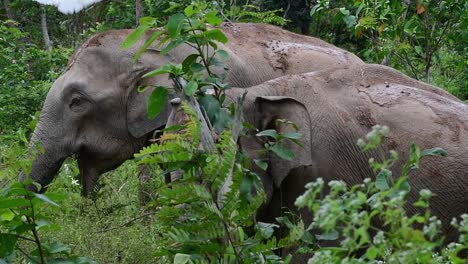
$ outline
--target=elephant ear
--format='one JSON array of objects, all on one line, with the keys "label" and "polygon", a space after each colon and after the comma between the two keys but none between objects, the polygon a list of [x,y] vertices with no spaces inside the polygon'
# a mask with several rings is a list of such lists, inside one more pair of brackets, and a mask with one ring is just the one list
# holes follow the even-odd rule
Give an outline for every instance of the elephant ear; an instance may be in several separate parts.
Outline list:
[{"label": "elephant ear", "polygon": [[[133,80],[128,88],[130,90],[127,99],[127,109],[126,114],[127,128],[130,134],[135,138],[139,138],[155,130],[164,126],[171,111],[169,103],[166,103],[159,115],[153,119],[149,119],[147,112],[148,99],[154,89],[154,84],[160,84],[162,80],[143,78],[141,77],[147,72],[146,68],[140,68],[138,73],[134,74]],[[138,90],[138,87],[145,87],[145,86],[149,87],[142,92]]]},{"label": "elephant ear", "polygon": [[256,98],[255,103],[256,108],[260,114],[256,121],[257,127],[263,130],[268,129],[275,129],[280,133],[295,132],[296,130],[292,125],[288,125],[283,122],[277,122],[278,118],[293,122],[297,126],[298,130],[302,135],[299,141],[302,146],[295,143],[290,140],[285,140],[283,146],[294,153],[294,157],[291,161],[281,158],[277,155],[272,153],[270,154],[268,171],[272,178],[276,187],[279,188],[284,180],[292,170],[302,167],[313,166],[311,144],[311,121],[309,113],[306,107],[301,103],[293,98],[280,96],[264,96]]}]

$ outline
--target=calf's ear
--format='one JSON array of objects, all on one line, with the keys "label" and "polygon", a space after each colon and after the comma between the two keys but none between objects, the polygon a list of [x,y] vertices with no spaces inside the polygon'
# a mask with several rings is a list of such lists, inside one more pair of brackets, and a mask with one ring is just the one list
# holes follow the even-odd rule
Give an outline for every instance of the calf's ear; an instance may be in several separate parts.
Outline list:
[{"label": "calf's ear", "polygon": [[[288,150],[294,153],[292,160],[286,160],[273,153],[269,153],[269,162],[268,171],[271,176],[276,187],[279,188],[282,182],[292,170],[301,167],[313,165],[311,146],[311,121],[309,113],[307,109],[302,103],[291,97],[277,96],[264,96],[255,98],[255,107],[258,114],[255,121],[257,128],[261,130],[274,129],[279,133],[298,132],[302,134],[299,140],[301,146],[288,139],[283,142],[283,147]],[[297,126],[297,131],[293,125],[288,124],[287,120]]]}]

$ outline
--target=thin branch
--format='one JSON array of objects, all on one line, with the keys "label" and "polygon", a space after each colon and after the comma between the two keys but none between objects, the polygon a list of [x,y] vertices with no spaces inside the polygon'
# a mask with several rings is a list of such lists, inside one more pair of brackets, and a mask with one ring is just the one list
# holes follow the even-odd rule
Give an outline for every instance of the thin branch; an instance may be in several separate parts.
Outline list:
[{"label": "thin branch", "polygon": [[125,227],[134,222],[140,219],[154,214],[153,212],[149,213],[146,214],[142,215],[141,215],[132,219],[131,219],[128,221],[115,227],[113,227],[105,229],[98,231],[93,232],[95,233],[101,233],[110,231],[124,227]]},{"label": "thin branch", "polygon": [[31,217],[26,217],[29,224],[33,225],[32,231],[35,241],[36,244],[38,248],[38,252],[41,260],[41,263],[46,263],[44,258],[44,254],[42,250],[42,247],[40,239],[36,229],[36,225],[34,217],[35,213],[34,212],[34,207],[32,203],[32,198],[28,196],[27,198],[28,198],[30,203],[31,209]]},{"label": "thin branch", "polygon": [[17,251],[18,250],[30,260],[35,263],[39,263],[37,261],[28,254],[22,249],[18,246],[16,246]]},{"label": "thin branch", "polygon": [[36,242],[35,240],[27,237],[16,234],[8,233],[5,234],[7,235],[11,235],[24,240],[32,242]]}]

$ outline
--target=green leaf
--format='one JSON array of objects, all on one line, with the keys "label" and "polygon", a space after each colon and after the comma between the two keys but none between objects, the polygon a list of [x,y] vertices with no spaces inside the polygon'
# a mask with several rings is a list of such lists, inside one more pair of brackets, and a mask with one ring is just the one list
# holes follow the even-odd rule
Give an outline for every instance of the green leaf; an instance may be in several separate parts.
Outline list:
[{"label": "green leaf", "polygon": [[156,19],[152,17],[141,17],[139,20],[139,25],[145,26],[148,27],[154,27],[156,22]]},{"label": "green leaf", "polygon": [[198,63],[192,63],[190,66],[190,70],[191,68],[192,72],[196,73],[197,72],[203,71],[205,68],[202,64]]},{"label": "green leaf", "polygon": [[209,11],[205,16],[206,22],[214,26],[220,25],[222,23],[222,19],[217,16],[217,11]]},{"label": "green leaf", "polygon": [[213,30],[209,30],[204,33],[206,37],[212,40],[214,40],[223,43],[227,43],[228,39],[221,30],[217,29],[211,29]]},{"label": "green leaf", "polygon": [[168,53],[172,50],[178,46],[183,43],[183,40],[181,40],[177,39],[177,40],[172,41],[164,48],[160,51],[161,56],[162,55],[164,55]]},{"label": "green leaf", "polygon": [[390,170],[384,169],[376,176],[375,186],[381,191],[384,191],[389,189],[390,187],[388,183],[388,179],[390,178],[392,173]]},{"label": "green leaf", "polygon": [[206,95],[199,100],[199,102],[203,107],[210,120],[214,120],[215,115],[218,113],[221,106],[219,102],[214,96],[210,95]]},{"label": "green leaf", "polygon": [[227,51],[223,50],[217,50],[216,53],[216,55],[220,57],[221,59],[222,60],[227,61],[229,59],[229,55]]},{"label": "green leaf", "polygon": [[147,21],[148,17],[144,17],[139,21],[143,21],[145,23],[140,23],[140,26],[136,28],[133,32],[129,34],[125,40],[121,43],[120,48],[123,49],[127,49],[134,45],[145,33],[150,28],[149,21]]},{"label": "green leaf", "polygon": [[174,257],[174,264],[184,264],[189,263],[191,256],[191,255],[179,253],[177,253]]},{"label": "green leaf", "polygon": [[10,221],[14,219],[15,215],[12,211],[7,209],[5,212],[0,215],[0,220],[3,221]]},{"label": "green leaf", "polygon": [[449,154],[448,153],[446,150],[436,147],[438,148],[427,149],[422,151],[420,155],[422,156],[420,157],[429,156],[441,156],[445,157]]},{"label": "green leaf", "polygon": [[266,161],[258,159],[254,159],[254,163],[263,170],[264,170],[265,172],[268,167],[268,163]]},{"label": "green leaf", "polygon": [[221,131],[228,126],[226,125],[232,121],[232,119],[227,108],[222,108],[215,114],[214,119],[213,126],[216,130]]},{"label": "green leaf", "polygon": [[191,5],[187,6],[184,10],[184,12],[187,17],[191,17],[195,12],[194,7],[193,5]]},{"label": "green leaf", "polygon": [[143,75],[144,78],[148,77],[152,77],[158,75],[169,73],[171,73],[173,72],[173,68],[169,63],[158,68]]},{"label": "green leaf", "polygon": [[190,70],[192,65],[200,55],[198,54],[192,54],[188,56],[187,56],[182,63],[183,70],[186,72],[188,71],[189,68]]},{"label": "green leaf", "polygon": [[17,237],[13,235],[8,234],[0,233],[0,259],[6,258],[14,253],[14,249],[17,241]]},{"label": "green leaf", "polygon": [[0,200],[0,208],[12,208],[22,206],[29,206],[30,204],[31,203],[27,200],[22,198],[12,198],[10,199],[6,199]]},{"label": "green leaf", "polygon": [[256,226],[256,228],[260,235],[265,239],[269,239],[273,234],[274,231],[273,227],[274,228],[280,227],[278,225],[269,223],[258,222]]},{"label": "green leaf", "polygon": [[148,111],[148,116],[150,119],[154,119],[163,109],[166,103],[168,95],[168,90],[164,87],[157,87],[152,93],[148,99],[148,106],[147,113]]},{"label": "green leaf", "polygon": [[48,204],[54,205],[55,206],[60,207],[59,205],[50,199],[46,195],[38,193],[34,193],[35,196],[42,201]]},{"label": "green leaf", "polygon": [[278,156],[283,159],[288,160],[293,160],[294,158],[294,153],[291,151],[285,148],[284,147],[282,144],[275,144],[274,146],[269,149],[272,151]]},{"label": "green leaf", "polygon": [[137,53],[134,57],[134,61],[137,61],[150,45],[160,36],[165,32],[162,31],[159,31],[155,32],[148,38],[144,44]]},{"label": "green leaf", "polygon": [[259,137],[264,136],[268,136],[273,138],[276,139],[278,138],[278,134],[276,130],[272,129],[267,129],[269,130],[265,130],[260,132],[255,135]]},{"label": "green leaf", "polygon": [[59,242],[52,242],[49,246],[48,244],[48,249],[49,253],[53,254],[60,253],[65,253],[70,254],[71,252],[71,248],[68,246]]},{"label": "green leaf", "polygon": [[283,133],[282,136],[289,139],[293,139],[297,140],[301,138],[303,134],[298,132],[285,132],[287,133]]},{"label": "green leaf", "polygon": [[191,82],[187,83],[185,87],[184,86],[184,91],[185,95],[190,96],[194,95],[195,91],[197,90],[198,86],[197,82],[193,81],[189,81]]},{"label": "green leaf", "polygon": [[316,238],[319,240],[328,240],[326,241],[334,240],[338,239],[339,234],[338,231],[334,230],[332,230],[325,233],[318,235],[316,235]]},{"label": "green leaf", "polygon": [[366,252],[367,257],[371,260],[373,260],[379,255],[379,251],[375,246],[371,246],[371,248],[370,246]]},{"label": "green leaf", "polygon": [[180,33],[185,16],[183,14],[179,13],[172,15],[169,19],[167,23],[167,29],[168,33],[171,38],[175,39]]}]

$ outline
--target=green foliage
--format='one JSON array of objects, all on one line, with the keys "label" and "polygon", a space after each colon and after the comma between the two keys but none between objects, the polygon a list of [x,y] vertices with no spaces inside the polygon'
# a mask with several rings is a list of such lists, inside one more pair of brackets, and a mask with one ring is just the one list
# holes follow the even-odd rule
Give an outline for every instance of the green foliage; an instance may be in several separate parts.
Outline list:
[{"label": "green foliage", "polygon": [[[44,230],[51,230],[59,227],[51,223],[50,218],[43,214],[43,207],[48,206],[60,207],[55,201],[63,197],[55,193],[49,193],[47,196],[42,194],[32,192],[27,190],[25,187],[33,182],[29,180],[22,183],[15,183],[3,189],[0,198],[0,242],[0,258],[6,263],[10,263],[14,260],[18,253],[22,254],[29,262],[38,263],[49,263],[60,261],[64,262],[85,264],[86,263],[95,263],[88,258],[80,257],[71,254],[71,248],[57,241],[44,241],[38,234]],[[27,243],[31,244],[34,246],[23,245]],[[32,248],[29,252],[25,248]]]},{"label": "green foliage", "polygon": [[311,15],[320,27],[321,33],[327,26],[332,28],[333,33],[322,34],[317,31],[318,34],[336,43],[348,46],[359,53],[366,61],[385,64],[403,71],[407,74],[416,79],[434,83],[443,87],[466,100],[467,84],[466,65],[466,32],[461,28],[466,28],[468,21],[467,17],[468,5],[462,1],[440,1],[432,0],[414,1],[384,0],[372,1],[368,0],[356,1],[345,0],[336,2],[325,0],[318,1],[311,11]]},{"label": "green foliage", "polygon": [[71,50],[62,48],[54,49],[49,53],[30,43],[25,43],[24,39],[28,37],[28,34],[11,25],[7,22],[0,25],[0,65],[3,65],[0,74],[0,121],[1,125],[0,130],[1,134],[8,133],[14,131],[20,127],[25,127],[30,121],[35,112],[39,110],[53,79],[57,78],[66,62]]},{"label": "green foliage", "polygon": [[[313,223],[306,230],[315,232],[315,238],[318,243],[325,241],[335,241],[336,247],[318,247],[313,250],[314,255],[308,263],[378,263],[382,261],[386,263],[465,263],[456,254],[467,249],[467,215],[463,215],[460,223],[454,221],[460,232],[460,243],[453,243],[441,251],[438,250],[443,244],[443,237],[440,230],[441,226],[440,220],[430,214],[429,207],[429,199],[433,194],[428,190],[421,190],[419,199],[412,205],[420,209],[419,213],[410,216],[405,210],[408,200],[409,185],[407,181],[410,170],[418,168],[420,159],[425,156],[432,155],[445,156],[446,152],[438,148],[422,151],[417,146],[412,145],[410,154],[410,158],[403,168],[399,178],[392,177],[391,168],[398,158],[397,152],[391,151],[389,159],[379,162],[373,159],[369,161],[371,167],[377,175],[375,181],[366,178],[363,184],[353,186],[349,189],[343,181],[332,181],[327,184],[330,190],[325,197],[321,199],[325,182],[321,179],[306,185],[307,191],[296,200],[296,205],[300,208],[306,207],[312,211],[314,215]],[[388,133],[388,127],[375,126],[365,139],[358,142],[362,149],[371,150],[376,148]]]},{"label": "green foliage", "polygon": [[[186,103],[181,107],[188,117],[185,125],[163,135],[160,143],[152,145],[142,150],[136,157],[144,164],[159,164],[162,168],[155,171],[160,178],[172,173],[173,179],[171,183],[160,186],[157,191],[155,221],[161,231],[161,238],[158,242],[160,248],[155,255],[163,257],[161,261],[188,263],[216,263],[221,262],[232,263],[257,263],[262,259],[272,263],[282,263],[281,259],[272,252],[286,241],[277,242],[273,234],[274,225],[254,221],[254,213],[263,201],[264,197],[258,176],[245,169],[238,160],[238,148],[229,131],[223,131],[216,146],[218,151],[210,154],[199,150],[200,124],[196,115]],[[257,191],[254,195],[251,191],[253,186]],[[175,175],[181,176],[175,180]]]}]

